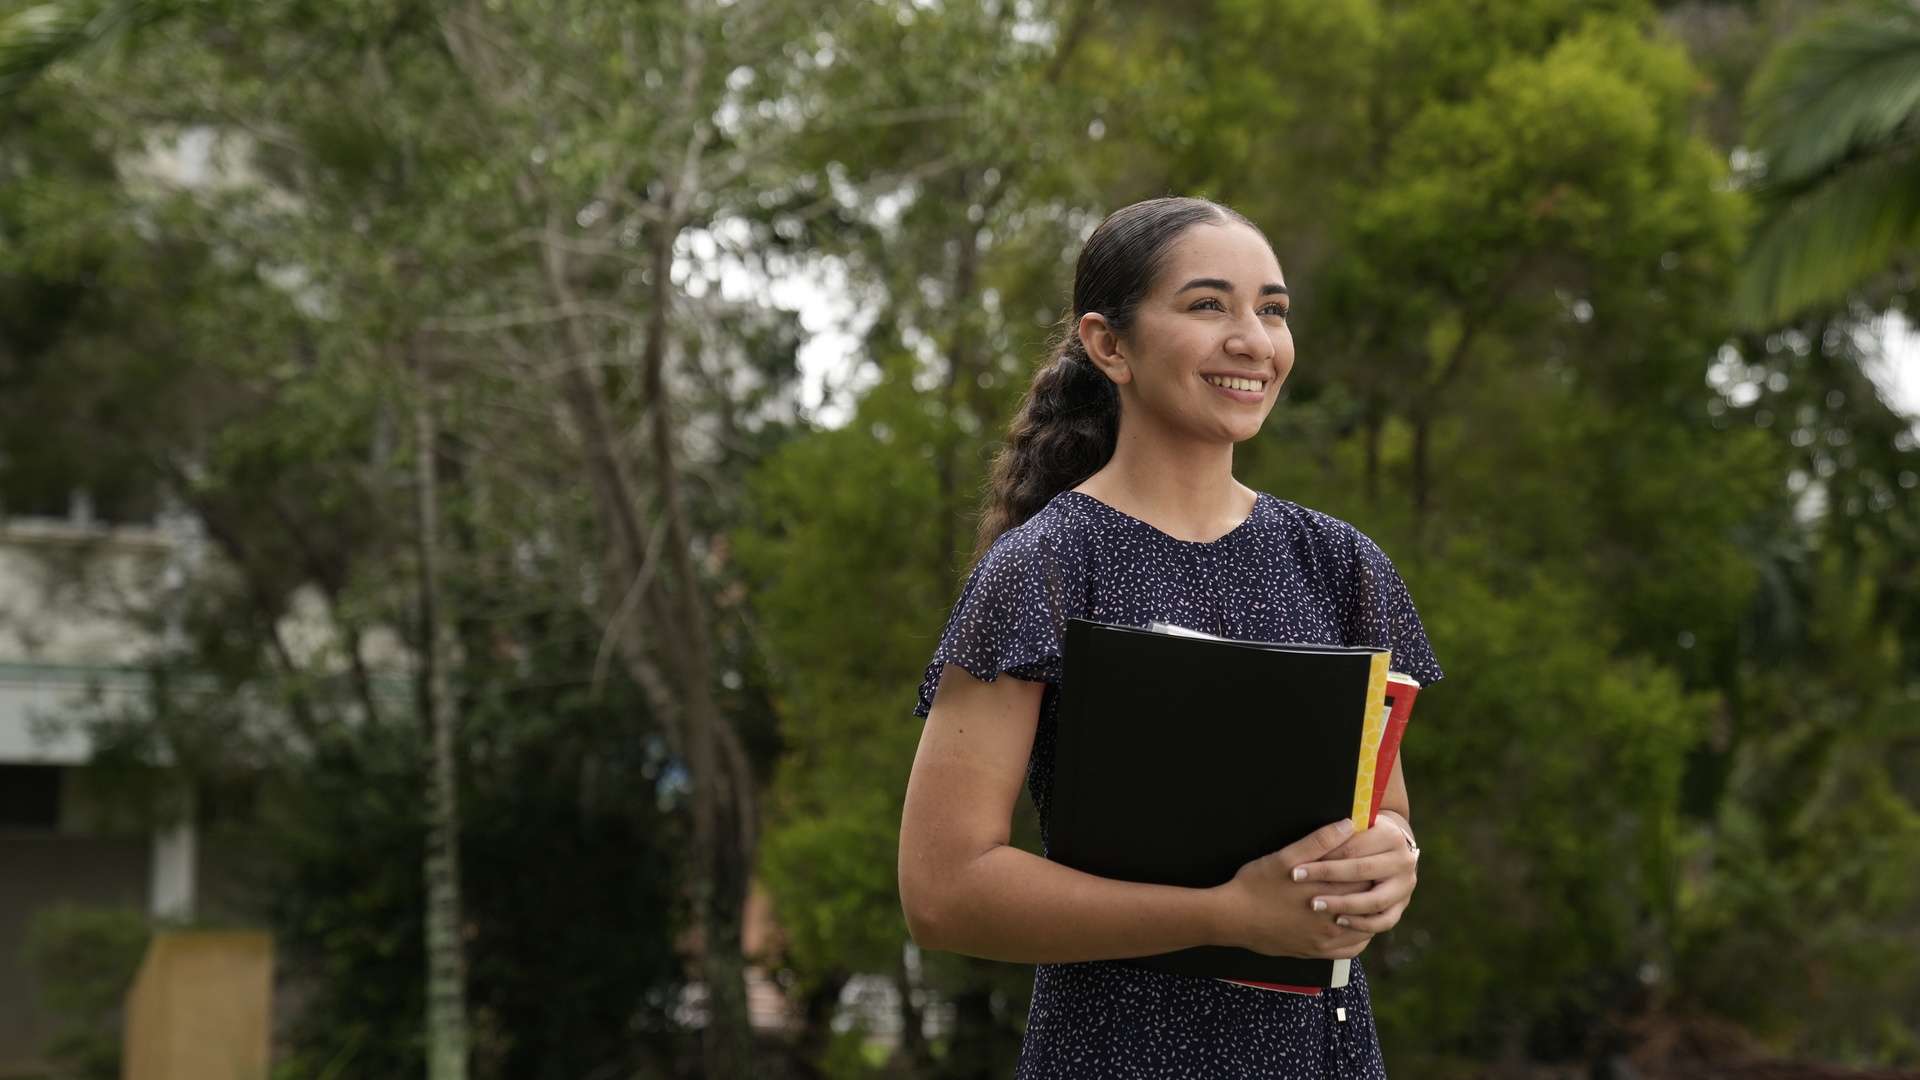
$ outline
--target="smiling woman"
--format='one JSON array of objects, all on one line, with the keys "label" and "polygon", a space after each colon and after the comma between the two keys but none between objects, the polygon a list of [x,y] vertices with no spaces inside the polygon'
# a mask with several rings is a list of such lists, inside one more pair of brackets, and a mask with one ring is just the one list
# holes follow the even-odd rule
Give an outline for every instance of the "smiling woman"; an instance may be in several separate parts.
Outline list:
[{"label": "smiling woman", "polygon": [[[1240,484],[1232,475],[1232,447],[1258,433],[1294,363],[1287,286],[1267,239],[1244,217],[1207,200],[1172,198],[1136,203],[1109,216],[1088,239],[1076,265],[1072,310],[1008,432],[983,510],[974,564],[922,680],[914,712],[927,719],[908,785],[899,852],[899,890],[909,929],[921,946],[1038,966],[1016,1076],[1384,1076],[1360,952],[1404,912],[1415,884],[1406,780],[1396,762],[1377,827],[1349,836],[1330,825],[1245,865],[1233,879],[1202,890],[1114,880],[1083,873],[1010,846],[1011,814],[1024,778],[1047,846],[1064,622],[1074,616],[1138,626],[1157,620],[1236,639],[1390,646],[1396,667],[1428,684],[1442,677],[1405,587],[1384,552],[1351,524]],[[1287,955],[1353,958],[1349,984],[1310,997],[1143,969],[1113,961],[1212,943]]]}]

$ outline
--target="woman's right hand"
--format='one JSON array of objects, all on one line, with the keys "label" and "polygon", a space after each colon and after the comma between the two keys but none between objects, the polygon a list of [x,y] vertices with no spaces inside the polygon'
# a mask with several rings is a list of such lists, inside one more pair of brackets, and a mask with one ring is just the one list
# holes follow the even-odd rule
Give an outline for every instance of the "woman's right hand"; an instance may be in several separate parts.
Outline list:
[{"label": "woman's right hand", "polygon": [[1352,822],[1344,819],[1320,828],[1284,848],[1246,863],[1229,882],[1217,887],[1226,916],[1227,943],[1269,955],[1345,959],[1359,955],[1373,937],[1367,932],[1339,927],[1331,914],[1312,911],[1310,904],[1313,897],[1362,891],[1371,886],[1368,882],[1296,882],[1292,876],[1294,867],[1317,860],[1340,846],[1352,833]]}]

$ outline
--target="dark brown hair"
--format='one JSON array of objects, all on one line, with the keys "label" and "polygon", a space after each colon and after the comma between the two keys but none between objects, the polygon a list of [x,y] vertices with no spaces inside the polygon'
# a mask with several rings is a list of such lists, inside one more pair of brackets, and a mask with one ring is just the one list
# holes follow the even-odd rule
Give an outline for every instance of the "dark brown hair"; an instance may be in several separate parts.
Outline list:
[{"label": "dark brown hair", "polygon": [[991,467],[971,562],[977,562],[999,536],[1027,520],[1058,495],[1099,470],[1111,458],[1117,441],[1120,407],[1117,386],[1090,360],[1077,333],[1078,321],[1088,311],[1101,314],[1116,333],[1125,334],[1141,299],[1149,292],[1169,248],[1182,232],[1193,225],[1240,223],[1261,232],[1253,223],[1231,208],[1200,198],[1164,197],[1134,203],[1110,213],[1088,237],[1077,257],[1071,311],[1055,329],[1048,360],[1039,368],[1008,429],[1007,436]]}]

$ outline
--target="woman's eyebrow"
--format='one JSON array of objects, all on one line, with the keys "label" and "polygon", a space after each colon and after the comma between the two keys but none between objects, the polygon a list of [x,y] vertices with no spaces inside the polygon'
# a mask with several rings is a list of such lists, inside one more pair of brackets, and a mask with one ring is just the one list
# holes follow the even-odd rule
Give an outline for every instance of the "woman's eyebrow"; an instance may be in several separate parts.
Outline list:
[{"label": "woman's eyebrow", "polygon": [[[1197,288],[1207,288],[1230,293],[1234,291],[1232,285],[1224,279],[1216,278],[1194,278],[1176,290],[1176,294]],[[1267,283],[1260,288],[1259,295],[1289,294],[1288,287],[1277,283]]]}]

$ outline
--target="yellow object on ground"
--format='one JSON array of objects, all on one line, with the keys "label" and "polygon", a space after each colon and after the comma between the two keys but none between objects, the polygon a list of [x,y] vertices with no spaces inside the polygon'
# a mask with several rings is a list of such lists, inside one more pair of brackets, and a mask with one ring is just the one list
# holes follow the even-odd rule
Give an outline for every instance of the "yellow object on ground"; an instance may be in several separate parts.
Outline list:
[{"label": "yellow object on ground", "polygon": [[174,931],[155,934],[127,998],[122,1080],[264,1080],[268,1074],[272,975],[272,943],[268,933],[246,931]]}]

